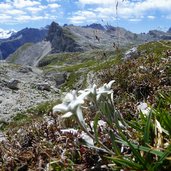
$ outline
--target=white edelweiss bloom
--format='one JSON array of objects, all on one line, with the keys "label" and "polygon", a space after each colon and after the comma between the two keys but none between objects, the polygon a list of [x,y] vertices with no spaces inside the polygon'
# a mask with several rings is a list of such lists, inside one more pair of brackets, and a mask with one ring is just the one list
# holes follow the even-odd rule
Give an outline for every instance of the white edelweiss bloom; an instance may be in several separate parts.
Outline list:
[{"label": "white edelweiss bloom", "polygon": [[71,92],[66,94],[63,101],[65,103],[69,103],[75,99],[76,99],[76,91],[74,90]]},{"label": "white edelweiss bloom", "polygon": [[88,88],[84,90],[80,90],[79,93],[82,94],[87,93],[88,96],[90,93],[91,93],[95,95],[97,94],[97,85],[95,83],[92,88]]},{"label": "white edelweiss bloom", "polygon": [[78,96],[75,95],[73,99],[68,105],[68,106],[71,111],[76,109],[77,107],[78,106],[84,103],[84,99],[86,98],[89,93],[87,92],[85,92],[83,93]]},{"label": "white edelweiss bloom", "polygon": [[68,107],[66,104],[62,103],[63,104],[59,104],[53,107],[53,113],[58,112],[67,112],[69,108]]},{"label": "white edelweiss bloom", "polygon": [[84,102],[85,97],[90,93],[86,92],[85,92],[81,94],[78,96],[77,97],[77,93],[74,89],[72,92],[66,94],[66,96],[64,98],[63,103],[59,104],[55,106],[54,106],[53,110],[54,114],[56,112],[67,112],[61,117],[63,118],[67,118],[71,116],[72,116],[73,113],[76,113],[77,114],[79,119],[82,120],[83,120],[83,117],[81,113],[82,112],[80,107]]},{"label": "white edelweiss bloom", "polygon": [[61,129],[61,131],[64,135],[64,133],[68,133],[77,134],[78,132],[78,130],[71,128],[67,128],[69,129]]},{"label": "white edelweiss bloom", "polygon": [[112,84],[116,81],[114,80],[110,81],[108,84],[106,83],[101,87],[97,90],[97,100],[99,100],[100,96],[103,94],[112,94],[113,93],[113,89],[112,91],[111,88]]},{"label": "white edelweiss bloom", "polygon": [[72,112],[69,112],[65,113],[65,114],[60,117],[62,118],[68,118],[72,116],[74,114]]},{"label": "white edelweiss bloom", "polygon": [[110,89],[111,89],[112,85],[115,81],[116,80],[112,80],[107,84],[107,88]]}]

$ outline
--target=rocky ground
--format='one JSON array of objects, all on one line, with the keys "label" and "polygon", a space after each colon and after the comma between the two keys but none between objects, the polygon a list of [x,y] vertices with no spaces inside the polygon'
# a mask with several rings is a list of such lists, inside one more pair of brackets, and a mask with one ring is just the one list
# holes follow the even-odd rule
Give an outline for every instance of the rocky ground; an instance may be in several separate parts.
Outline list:
[{"label": "rocky ground", "polygon": [[38,104],[43,102],[52,100],[57,99],[59,94],[59,90],[55,87],[55,81],[49,79],[49,78],[45,77],[41,70],[35,67],[25,66],[16,65],[1,61],[0,66],[0,120],[3,121],[8,121],[14,114],[18,113]]}]

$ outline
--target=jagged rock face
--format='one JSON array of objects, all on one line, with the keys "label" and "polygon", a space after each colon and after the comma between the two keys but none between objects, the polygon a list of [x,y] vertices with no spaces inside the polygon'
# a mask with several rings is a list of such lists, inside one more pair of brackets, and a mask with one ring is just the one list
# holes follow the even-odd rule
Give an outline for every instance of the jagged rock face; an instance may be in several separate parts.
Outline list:
[{"label": "jagged rock face", "polygon": [[91,28],[99,30],[105,30],[105,28],[100,24],[95,23],[85,26],[82,27],[84,28]]},{"label": "jagged rock face", "polygon": [[82,49],[81,48],[71,36],[72,35],[68,32],[67,28],[63,28],[56,23],[54,22],[53,21],[49,28],[47,39],[47,40],[51,42],[52,46],[52,53],[67,52],[71,52],[82,51]]}]

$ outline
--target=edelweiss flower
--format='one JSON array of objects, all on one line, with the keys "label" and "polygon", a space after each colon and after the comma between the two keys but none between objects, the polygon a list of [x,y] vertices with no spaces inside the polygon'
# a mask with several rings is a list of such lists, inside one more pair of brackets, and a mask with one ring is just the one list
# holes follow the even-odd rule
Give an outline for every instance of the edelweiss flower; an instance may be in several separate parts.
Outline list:
[{"label": "edelweiss flower", "polygon": [[90,95],[91,97],[92,95],[96,97],[96,100],[100,100],[99,99],[102,94],[112,94],[113,93],[113,89],[112,91],[111,88],[112,84],[116,81],[114,80],[110,81],[108,84],[106,83],[101,87],[97,89],[97,85],[95,83],[92,88],[87,89],[83,90],[80,90],[79,93],[84,93],[82,94],[87,93],[87,95],[86,96]]},{"label": "edelweiss flower", "polygon": [[101,87],[97,90],[97,100],[99,100],[100,96],[103,94],[112,94],[113,93],[113,89],[112,91],[111,88],[112,84],[116,81],[114,80],[110,81],[108,84],[106,83]]},{"label": "edelweiss flower", "polygon": [[79,105],[83,104],[84,102],[85,95],[81,94],[80,96],[77,96],[76,92],[74,89],[71,93],[67,93],[64,99],[62,104],[60,104],[56,105],[53,109],[53,112],[71,112],[75,111],[76,107]]}]

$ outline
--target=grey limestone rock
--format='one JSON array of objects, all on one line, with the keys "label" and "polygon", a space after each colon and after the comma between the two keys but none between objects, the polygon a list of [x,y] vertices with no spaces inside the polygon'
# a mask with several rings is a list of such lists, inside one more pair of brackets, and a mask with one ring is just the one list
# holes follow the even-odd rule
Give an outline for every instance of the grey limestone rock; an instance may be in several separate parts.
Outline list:
[{"label": "grey limestone rock", "polygon": [[13,90],[18,90],[19,88],[18,89],[18,84],[20,81],[15,79],[11,79],[8,83],[7,81],[7,87]]}]

